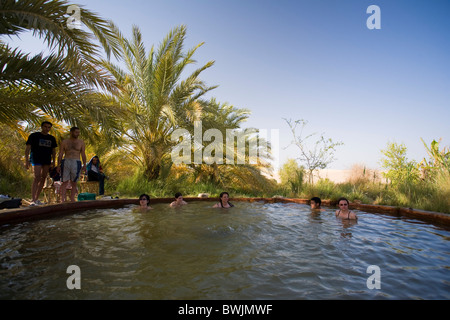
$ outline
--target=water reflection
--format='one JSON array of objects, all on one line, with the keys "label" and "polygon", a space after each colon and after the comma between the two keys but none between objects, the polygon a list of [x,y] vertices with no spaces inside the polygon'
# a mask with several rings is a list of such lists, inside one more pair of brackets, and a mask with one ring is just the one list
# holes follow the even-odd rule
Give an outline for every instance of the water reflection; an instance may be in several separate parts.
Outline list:
[{"label": "water reflection", "polygon": [[315,209],[311,209],[310,215],[309,215],[311,219],[311,220],[316,221],[320,221],[321,219],[321,215],[323,211]]},{"label": "water reflection", "polygon": [[[336,219],[333,209],[322,211],[311,210],[309,206],[298,204],[235,203],[235,207],[225,215],[220,214],[207,203],[191,203],[187,206],[173,210],[166,204],[155,204],[151,212],[137,212],[131,207],[99,211],[91,211],[59,219],[44,220],[0,229],[0,298],[7,299],[248,299],[316,299],[374,298],[382,296],[386,298],[449,298],[450,287],[447,280],[450,258],[447,252],[450,232],[430,226],[361,212],[359,221]],[[366,284],[366,268],[378,264],[383,273],[382,293],[368,290]],[[71,264],[80,266],[82,274],[82,291],[69,291],[65,286],[66,277],[65,270]]]},{"label": "water reflection", "polygon": [[336,219],[341,226],[342,226],[341,237],[344,238],[352,238],[353,234],[352,236],[351,228],[357,225],[358,224],[358,220],[349,220],[337,218]]}]

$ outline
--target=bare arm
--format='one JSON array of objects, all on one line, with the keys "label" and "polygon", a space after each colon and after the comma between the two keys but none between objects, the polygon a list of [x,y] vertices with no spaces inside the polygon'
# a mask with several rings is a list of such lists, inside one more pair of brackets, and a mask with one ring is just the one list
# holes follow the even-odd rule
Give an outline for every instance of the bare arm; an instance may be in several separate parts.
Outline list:
[{"label": "bare arm", "polygon": [[27,144],[26,146],[25,153],[25,165],[26,169],[29,169],[30,163],[30,157],[31,145]]},{"label": "bare arm", "polygon": [[86,158],[85,149],[85,145],[84,141],[82,141],[81,152],[81,156],[83,164],[83,168],[86,168]]},{"label": "bare arm", "polygon": [[55,167],[56,165],[56,148],[53,148],[52,151],[52,166]]}]

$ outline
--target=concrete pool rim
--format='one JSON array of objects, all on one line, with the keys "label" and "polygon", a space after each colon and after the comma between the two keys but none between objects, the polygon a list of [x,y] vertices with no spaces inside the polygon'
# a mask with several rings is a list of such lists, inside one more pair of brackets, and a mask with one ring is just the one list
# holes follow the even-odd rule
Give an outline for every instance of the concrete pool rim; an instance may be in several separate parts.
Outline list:
[{"label": "concrete pool rim", "polygon": [[[4,209],[0,211],[0,225],[10,224],[60,216],[75,213],[81,211],[95,209],[118,208],[132,204],[139,205],[139,199],[116,199],[106,200],[102,199],[100,200],[79,201],[72,203],[64,203],[30,207],[23,207],[16,209]],[[350,209],[371,213],[386,214],[398,217],[411,218],[438,225],[443,227],[450,228],[450,214],[407,208],[391,206],[373,205],[357,203],[350,203]],[[275,198],[231,198],[230,201],[278,203],[286,203],[309,204],[309,199],[285,198]],[[187,201],[202,201],[217,202],[217,198],[209,198],[183,197]],[[164,203],[171,203],[174,198],[151,198],[151,204]],[[324,200],[322,203],[324,207],[335,207],[337,201],[330,201]]]}]

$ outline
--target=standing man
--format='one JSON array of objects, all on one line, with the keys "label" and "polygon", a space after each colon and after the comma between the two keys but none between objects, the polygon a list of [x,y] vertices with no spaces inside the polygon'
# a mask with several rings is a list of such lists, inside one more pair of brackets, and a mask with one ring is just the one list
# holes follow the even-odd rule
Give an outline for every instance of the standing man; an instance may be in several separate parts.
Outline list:
[{"label": "standing man", "polygon": [[[67,185],[70,181],[72,187],[71,192],[71,201],[75,203],[75,196],[78,192],[77,187],[77,182],[81,171],[86,169],[86,163],[85,144],[83,140],[79,139],[80,131],[78,127],[72,127],[70,130],[70,138],[61,142],[61,145],[58,160],[62,184],[60,189],[61,191],[61,201],[66,202],[66,191]],[[80,156],[83,162],[83,166],[81,165]]]},{"label": "standing man", "polygon": [[25,163],[26,169],[29,169],[31,163],[34,169],[34,178],[32,186],[32,199],[31,206],[39,205],[43,204],[38,199],[45,183],[46,178],[50,168],[55,166],[56,150],[57,145],[56,140],[53,136],[49,134],[52,127],[51,123],[45,120],[41,125],[41,132],[37,132],[30,134],[26,143],[25,158]]}]

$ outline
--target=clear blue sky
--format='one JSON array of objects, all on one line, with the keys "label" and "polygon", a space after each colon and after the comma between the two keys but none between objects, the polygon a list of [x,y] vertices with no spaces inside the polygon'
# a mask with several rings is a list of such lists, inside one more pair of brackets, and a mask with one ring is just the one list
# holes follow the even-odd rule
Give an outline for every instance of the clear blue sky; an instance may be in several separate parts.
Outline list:
[{"label": "clear blue sky", "polygon": [[[147,49],[157,45],[173,27],[183,24],[189,29],[186,49],[205,41],[195,57],[199,65],[211,60],[217,62],[200,77],[210,85],[220,85],[209,95],[238,107],[251,109],[252,114],[246,126],[262,129],[280,129],[280,160],[282,164],[288,157],[295,158],[297,151],[294,146],[284,149],[292,140],[288,127],[283,118],[308,120],[304,134],[317,132],[345,144],[337,148],[336,159],[329,169],[348,169],[354,164],[364,164],[371,168],[378,168],[382,150],[390,142],[404,143],[407,147],[409,159],[421,160],[427,155],[420,138],[429,143],[442,137],[444,146],[450,146],[450,0],[419,1],[403,0],[289,0],[165,0],[141,1],[82,0],[73,1],[115,22],[125,35],[129,35],[133,24],[140,26]],[[381,8],[381,30],[369,30],[365,24],[370,15],[366,13],[368,6],[374,4]]]}]

